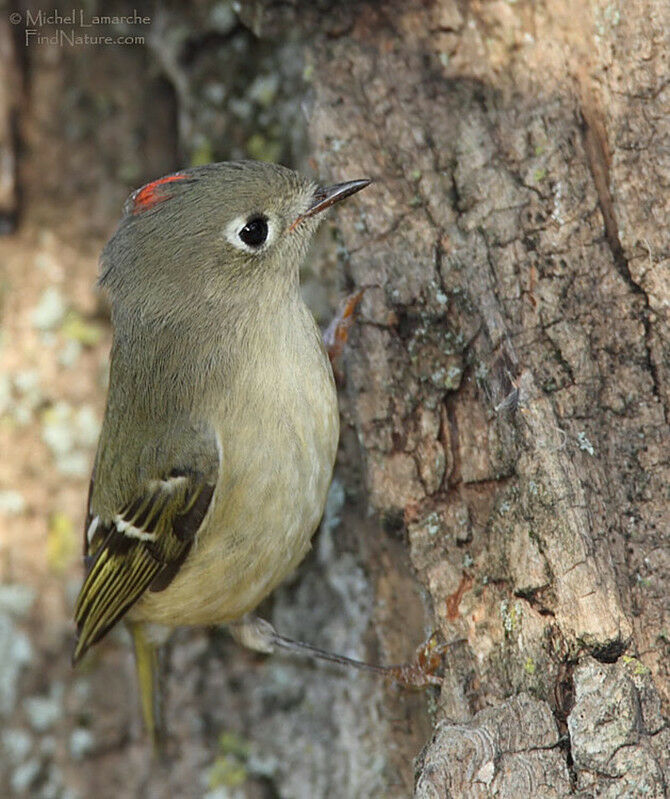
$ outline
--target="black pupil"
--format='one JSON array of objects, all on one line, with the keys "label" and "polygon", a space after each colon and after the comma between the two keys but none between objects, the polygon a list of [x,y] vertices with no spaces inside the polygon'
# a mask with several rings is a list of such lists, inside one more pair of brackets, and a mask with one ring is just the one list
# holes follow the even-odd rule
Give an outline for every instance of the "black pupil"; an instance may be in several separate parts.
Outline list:
[{"label": "black pupil", "polygon": [[268,233],[268,227],[267,220],[263,217],[256,217],[249,220],[245,226],[240,230],[239,235],[240,239],[248,246],[256,248],[261,246],[266,240]]}]

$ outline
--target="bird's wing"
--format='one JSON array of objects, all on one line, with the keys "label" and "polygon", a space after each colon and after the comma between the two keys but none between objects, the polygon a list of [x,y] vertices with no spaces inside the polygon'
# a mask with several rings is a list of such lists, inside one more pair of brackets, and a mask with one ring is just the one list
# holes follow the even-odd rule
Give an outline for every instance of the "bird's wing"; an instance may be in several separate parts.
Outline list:
[{"label": "bird's wing", "polygon": [[147,590],[160,591],[167,587],[182,565],[207,514],[214,493],[216,478],[210,474],[206,476],[194,469],[174,468],[160,478],[146,481],[137,492],[109,521],[90,512],[86,523],[85,542],[85,558],[87,573],[76,604],[77,641],[73,657],[74,663],[112,627]]}]

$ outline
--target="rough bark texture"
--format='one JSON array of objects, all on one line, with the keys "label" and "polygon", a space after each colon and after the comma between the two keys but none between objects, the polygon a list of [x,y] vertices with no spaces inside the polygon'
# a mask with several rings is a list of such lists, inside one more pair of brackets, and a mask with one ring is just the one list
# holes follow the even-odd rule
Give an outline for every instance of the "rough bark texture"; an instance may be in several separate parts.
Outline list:
[{"label": "rough bark texture", "polygon": [[[30,497],[23,508],[5,491],[0,555],[0,649],[0,794],[48,797],[358,798],[667,796],[670,782],[670,656],[668,532],[670,525],[670,254],[668,6],[655,0],[362,2],[249,2],[202,2],[157,8],[144,47],[82,50],[46,47],[20,50],[23,23],[16,28],[12,58],[0,23],[0,72],[22,68],[28,90],[21,109],[19,172],[22,204],[19,232],[2,241],[2,363],[8,378],[0,384],[0,446],[13,454],[0,462],[0,481]],[[167,659],[168,763],[154,764],[140,730],[131,657],[123,633],[112,635],[76,674],[70,670],[71,606],[81,575],[71,530],[80,528],[95,433],[76,440],[75,453],[53,445],[53,416],[101,416],[109,332],[92,297],[96,253],[114,225],[125,194],[146,180],[194,161],[243,156],[279,158],[333,180],[372,176],[376,183],[338,211],[305,273],[305,293],[323,323],[343,294],[367,286],[344,357],[342,449],[324,523],[301,573],[261,609],[281,632],[344,654],[388,663],[404,661],[433,628],[449,642],[442,689],[413,694],[388,688],[372,677],[242,652],[221,632],[177,632]],[[16,152],[7,124],[17,106],[0,92],[0,152]],[[85,342],[77,360],[65,354],[73,329]],[[60,315],[54,313],[54,287],[61,293]]]},{"label": "rough bark texture", "polygon": [[[460,642],[450,651],[434,736],[417,771],[417,796],[667,795],[669,731],[658,714],[659,695],[668,708],[668,522],[670,367],[668,344],[670,292],[668,162],[668,7],[661,4],[442,2],[337,5],[324,29],[324,14],[269,4],[252,17],[260,33],[295,14],[308,35],[314,94],[310,134],[323,171],[340,178],[371,174],[378,184],[341,216],[345,268],[352,287],[369,286],[347,362],[347,413],[361,446],[369,502],[380,517],[406,534],[411,560],[445,638]],[[375,618],[382,645],[394,620]]]}]

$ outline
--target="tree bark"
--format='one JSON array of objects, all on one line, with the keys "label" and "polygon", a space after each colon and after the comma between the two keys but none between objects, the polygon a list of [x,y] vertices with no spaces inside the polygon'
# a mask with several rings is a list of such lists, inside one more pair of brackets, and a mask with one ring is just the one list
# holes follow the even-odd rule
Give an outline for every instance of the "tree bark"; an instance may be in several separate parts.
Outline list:
[{"label": "tree bark", "polygon": [[[343,263],[350,288],[368,287],[347,355],[345,415],[360,446],[367,498],[387,533],[405,541],[432,622],[451,643],[431,738],[417,766],[416,796],[666,796],[668,791],[670,734],[660,708],[668,709],[668,521],[670,374],[668,310],[670,301],[667,60],[670,13],[662,4],[454,2],[322,5],[257,3],[245,16],[259,35],[297,25],[307,44],[313,93],[309,132],[320,172],[341,180],[371,175],[376,184],[340,212]],[[396,593],[394,561],[371,566],[376,582],[374,625],[382,653],[398,655],[398,628],[408,628],[401,608],[389,613],[380,601]]]}]

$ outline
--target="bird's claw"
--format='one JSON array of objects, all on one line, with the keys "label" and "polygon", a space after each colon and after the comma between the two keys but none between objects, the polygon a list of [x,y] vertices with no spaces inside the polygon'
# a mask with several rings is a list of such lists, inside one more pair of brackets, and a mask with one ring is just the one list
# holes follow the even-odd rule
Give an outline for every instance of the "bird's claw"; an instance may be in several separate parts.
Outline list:
[{"label": "bird's claw", "polygon": [[441,666],[443,661],[443,655],[448,647],[447,643],[439,641],[440,636],[438,632],[433,632],[431,636],[419,645],[415,652],[414,659],[408,663],[387,668],[387,677],[398,684],[411,688],[421,688],[430,685],[442,685],[444,679],[435,673]]},{"label": "bird's claw", "polygon": [[368,287],[367,286],[349,295],[324,332],[323,338],[334,373],[339,384],[343,382],[343,376],[339,366],[339,361],[348,339],[349,332],[355,320],[355,312]]}]

